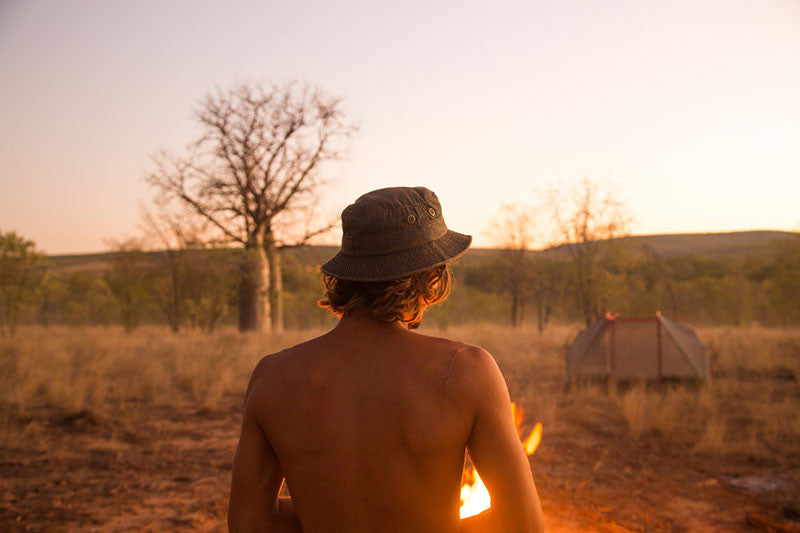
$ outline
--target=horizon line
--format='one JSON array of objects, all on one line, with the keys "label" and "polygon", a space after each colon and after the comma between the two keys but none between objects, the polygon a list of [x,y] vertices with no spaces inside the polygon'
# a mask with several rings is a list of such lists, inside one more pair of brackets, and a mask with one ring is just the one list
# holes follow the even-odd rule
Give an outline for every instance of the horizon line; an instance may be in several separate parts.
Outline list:
[{"label": "horizon line", "polygon": [[[792,234],[800,236],[800,230],[770,229],[749,229],[747,230],[717,231],[705,232],[663,233],[628,234],[611,238],[614,239],[671,236],[692,236],[715,235],[724,235],[748,233],[781,233]],[[48,257],[61,257],[74,256],[97,255],[113,253],[116,251],[109,249],[94,251],[70,252],[53,253],[41,252]],[[298,247],[339,247],[340,243],[308,243]],[[538,248],[532,248],[527,251],[543,251],[572,243],[555,243]],[[468,250],[501,250],[505,248],[499,246],[471,246]],[[147,252],[159,252],[168,250],[164,249],[144,250]],[[242,246],[231,246],[230,249],[237,249]]]}]

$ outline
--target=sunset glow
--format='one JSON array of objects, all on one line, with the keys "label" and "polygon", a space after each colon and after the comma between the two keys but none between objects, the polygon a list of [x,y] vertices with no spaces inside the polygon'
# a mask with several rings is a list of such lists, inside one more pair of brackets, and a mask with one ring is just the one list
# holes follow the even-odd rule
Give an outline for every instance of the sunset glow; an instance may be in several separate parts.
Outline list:
[{"label": "sunset glow", "polygon": [[[49,254],[105,250],[106,240],[137,234],[141,208],[153,195],[143,180],[158,150],[180,150],[198,134],[190,111],[206,91],[242,80],[305,80],[343,98],[349,115],[362,125],[346,160],[326,170],[332,183],[320,208],[335,214],[366,190],[392,185],[426,185],[441,197],[449,226],[474,236],[477,247],[494,245],[485,228],[500,204],[512,200],[536,203],[545,187],[586,177],[616,184],[632,213],[634,234],[763,229],[796,230],[800,222],[796,203],[800,188],[800,5],[796,2],[742,2],[718,1],[642,3],[631,0],[596,2],[574,0],[554,3],[497,3],[423,4],[318,3],[200,2],[141,3],[137,2],[7,2],[0,4],[0,116],[0,227],[25,234]],[[546,245],[547,235],[539,235],[537,245]]]}]

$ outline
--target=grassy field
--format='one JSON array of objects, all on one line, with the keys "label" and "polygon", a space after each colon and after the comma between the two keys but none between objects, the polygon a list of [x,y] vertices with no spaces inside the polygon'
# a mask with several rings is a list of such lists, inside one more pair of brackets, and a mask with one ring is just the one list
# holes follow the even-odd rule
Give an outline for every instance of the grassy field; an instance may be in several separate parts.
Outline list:
[{"label": "grassy field", "polygon": [[[165,328],[140,328],[130,334],[116,328],[27,327],[0,343],[0,530],[92,528],[103,530],[173,529],[222,530],[231,456],[236,443],[242,394],[253,365],[262,356],[322,332],[295,331],[273,336],[223,331],[211,335],[190,331],[173,334]],[[461,339],[484,346],[495,356],[507,380],[512,398],[525,408],[527,428],[540,421],[544,427],[542,446],[532,460],[551,531],[605,530],[612,531],[692,530],[698,527],[743,531],[761,515],[788,521],[792,502],[800,499],[800,330],[750,328],[715,328],[698,330],[712,355],[714,381],[705,387],[586,385],[564,392],[564,349],[580,328],[570,325],[551,326],[541,335],[534,330],[481,325],[440,330],[421,328],[423,333]]]}]

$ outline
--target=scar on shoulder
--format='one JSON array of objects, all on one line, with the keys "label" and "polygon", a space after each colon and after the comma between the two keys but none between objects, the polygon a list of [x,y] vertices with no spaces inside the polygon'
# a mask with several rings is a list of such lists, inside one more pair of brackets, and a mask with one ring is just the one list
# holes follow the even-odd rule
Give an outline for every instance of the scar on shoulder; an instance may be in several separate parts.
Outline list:
[{"label": "scar on shoulder", "polygon": [[445,372],[439,382],[440,386],[443,390],[446,390],[451,376],[453,364],[456,356],[469,346],[465,344],[451,353],[446,371]]}]

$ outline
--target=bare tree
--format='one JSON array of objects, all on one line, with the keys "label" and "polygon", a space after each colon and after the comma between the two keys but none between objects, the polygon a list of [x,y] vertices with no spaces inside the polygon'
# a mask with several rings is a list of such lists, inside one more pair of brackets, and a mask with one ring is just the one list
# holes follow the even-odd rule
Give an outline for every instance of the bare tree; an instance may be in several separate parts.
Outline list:
[{"label": "bare tree", "polygon": [[[310,227],[289,242],[284,232],[286,220],[299,211],[309,212],[318,196],[325,181],[321,172],[326,162],[340,159],[357,127],[346,120],[339,99],[327,96],[315,88],[292,83],[267,88],[253,84],[241,84],[230,89],[211,92],[201,101],[194,114],[201,127],[201,136],[189,146],[189,154],[181,159],[162,152],[156,159],[156,170],[149,175],[149,182],[168,198],[178,199],[201,216],[228,241],[243,247],[239,294],[239,326],[241,330],[261,330],[269,327],[282,328],[280,253],[282,247],[302,244],[314,236],[329,230],[333,223]],[[270,301],[274,301],[274,312],[270,314]]]},{"label": "bare tree", "polygon": [[202,248],[190,251],[188,265],[186,309],[187,317],[191,326],[200,328],[209,333],[213,332],[222,317],[228,313],[229,308],[228,303],[230,295],[235,292],[231,282],[235,277],[236,265],[232,264],[230,250],[214,246],[206,246]]},{"label": "bare tree", "polygon": [[152,209],[143,208],[142,217],[145,233],[145,242],[156,243],[157,255],[151,262],[151,273],[148,288],[170,327],[174,332],[178,332],[183,322],[186,309],[187,276],[189,253],[197,239],[195,229],[177,214],[172,212],[163,199],[156,199]]},{"label": "bare tree", "polygon": [[531,208],[519,203],[503,204],[491,222],[489,232],[496,244],[501,248],[500,253],[501,266],[504,273],[503,279],[505,288],[509,295],[511,301],[510,314],[511,325],[515,327],[521,324],[525,305],[531,279],[530,262],[527,254],[534,239],[533,229],[534,225],[534,214]]},{"label": "bare tree", "polygon": [[600,306],[599,288],[600,280],[599,261],[603,247],[611,239],[624,235],[630,219],[625,212],[624,206],[611,189],[601,190],[600,186],[589,178],[585,178],[568,192],[552,187],[548,194],[548,202],[556,229],[558,243],[565,246],[572,260],[573,266],[573,285],[583,317],[588,326],[604,314]]},{"label": "bare tree", "polygon": [[512,327],[522,324],[525,307],[530,301],[535,307],[538,331],[543,332],[552,313],[556,295],[557,264],[549,258],[532,256],[531,249],[536,239],[536,231],[539,209],[519,203],[503,204],[492,220],[489,233],[500,249],[500,265],[504,287],[511,300],[510,317]]},{"label": "bare tree", "polygon": [[172,330],[177,332],[186,321],[211,333],[219,320],[226,313],[231,273],[229,257],[230,250],[221,246],[206,235],[204,220],[196,212],[167,203],[161,199],[156,199],[150,209],[143,208],[142,217],[146,242],[153,243],[153,248],[148,288]]},{"label": "bare tree", "polygon": [[531,273],[529,277],[530,291],[530,297],[535,307],[537,315],[537,329],[541,334],[549,322],[553,312],[556,300],[559,295],[559,286],[561,269],[559,263],[548,257],[541,256],[533,259],[531,263]]}]

